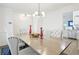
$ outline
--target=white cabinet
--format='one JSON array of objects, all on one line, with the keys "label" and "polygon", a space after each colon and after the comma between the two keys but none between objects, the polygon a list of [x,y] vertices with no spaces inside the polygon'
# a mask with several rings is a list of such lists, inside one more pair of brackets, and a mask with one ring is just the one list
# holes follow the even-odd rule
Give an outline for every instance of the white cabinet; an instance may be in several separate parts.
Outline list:
[{"label": "white cabinet", "polygon": [[79,39],[79,11],[74,11],[73,13],[73,17],[74,27],[76,30],[76,38]]},{"label": "white cabinet", "polygon": [[76,32],[77,35],[76,37],[79,41],[79,31],[77,31],[77,34]]},{"label": "white cabinet", "polygon": [[76,39],[76,31],[74,30],[64,30],[63,33],[63,37],[67,38]]},{"label": "white cabinet", "polygon": [[74,38],[76,38],[76,31],[74,30],[68,30],[68,38],[76,39]]}]

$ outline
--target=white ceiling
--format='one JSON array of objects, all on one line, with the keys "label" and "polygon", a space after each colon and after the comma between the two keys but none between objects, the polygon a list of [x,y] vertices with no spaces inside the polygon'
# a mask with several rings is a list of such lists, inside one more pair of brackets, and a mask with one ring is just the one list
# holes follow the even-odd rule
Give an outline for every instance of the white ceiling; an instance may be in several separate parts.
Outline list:
[{"label": "white ceiling", "polygon": [[[20,12],[29,13],[33,13],[38,10],[38,3],[0,3],[1,8],[2,7],[6,7],[11,8],[14,10],[18,10]],[[42,11],[43,11],[47,12],[59,9],[66,6],[71,5],[68,3],[40,3],[41,12]]]}]

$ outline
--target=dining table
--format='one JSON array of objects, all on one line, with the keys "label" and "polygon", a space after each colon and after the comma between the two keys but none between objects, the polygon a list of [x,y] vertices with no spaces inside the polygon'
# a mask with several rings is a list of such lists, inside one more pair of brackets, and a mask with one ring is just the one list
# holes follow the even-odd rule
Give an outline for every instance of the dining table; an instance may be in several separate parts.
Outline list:
[{"label": "dining table", "polygon": [[68,48],[71,43],[72,42],[67,39],[63,39],[59,38],[60,39],[54,38],[51,37],[46,39],[46,38],[41,39],[37,37],[36,38],[34,37],[29,37],[29,35],[20,35],[19,37],[27,44],[33,49],[41,55],[60,55]]}]

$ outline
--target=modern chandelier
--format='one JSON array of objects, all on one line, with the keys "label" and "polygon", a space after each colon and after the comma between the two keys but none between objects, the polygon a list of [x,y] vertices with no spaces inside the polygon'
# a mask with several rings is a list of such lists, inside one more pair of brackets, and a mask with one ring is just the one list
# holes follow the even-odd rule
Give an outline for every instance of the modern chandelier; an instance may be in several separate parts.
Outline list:
[{"label": "modern chandelier", "polygon": [[38,3],[38,11],[37,11],[32,15],[35,16],[45,16],[45,14],[42,10],[41,12],[40,3]]}]

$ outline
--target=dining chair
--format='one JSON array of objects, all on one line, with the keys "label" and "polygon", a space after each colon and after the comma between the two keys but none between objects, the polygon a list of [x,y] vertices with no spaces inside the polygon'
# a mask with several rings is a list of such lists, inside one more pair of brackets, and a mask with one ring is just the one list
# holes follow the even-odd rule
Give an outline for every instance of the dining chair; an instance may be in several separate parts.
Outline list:
[{"label": "dining chair", "polygon": [[[34,50],[32,49],[34,48],[32,48],[22,40],[20,38],[14,37],[9,37],[8,40],[8,45],[10,49],[12,55],[38,55],[38,53]],[[23,47],[25,48],[20,48]]]}]

